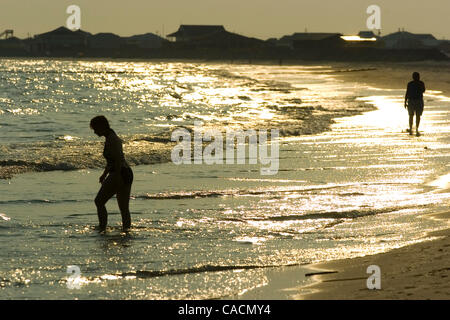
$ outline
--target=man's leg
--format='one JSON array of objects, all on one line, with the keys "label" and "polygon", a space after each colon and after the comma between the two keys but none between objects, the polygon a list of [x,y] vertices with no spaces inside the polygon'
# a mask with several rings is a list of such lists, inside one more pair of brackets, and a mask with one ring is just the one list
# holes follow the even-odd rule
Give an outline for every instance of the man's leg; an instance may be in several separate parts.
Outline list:
[{"label": "man's leg", "polygon": [[420,135],[419,130],[420,120],[421,116],[417,114],[416,115],[416,134],[417,136]]},{"label": "man's leg", "polygon": [[419,105],[416,111],[416,135],[418,136],[420,135],[419,131],[419,127],[422,114],[424,109],[424,105],[423,100],[421,100]]},{"label": "man's leg", "polygon": [[[410,112],[409,117],[409,134],[412,135],[412,130],[413,122],[414,114],[411,114]],[[417,117],[416,118],[417,120]]]}]

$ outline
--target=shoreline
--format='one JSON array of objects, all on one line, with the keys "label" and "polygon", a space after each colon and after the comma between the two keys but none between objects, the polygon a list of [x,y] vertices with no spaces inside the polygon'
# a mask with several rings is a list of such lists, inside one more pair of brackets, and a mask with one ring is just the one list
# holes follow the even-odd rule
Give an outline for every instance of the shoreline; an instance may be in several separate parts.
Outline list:
[{"label": "shoreline", "polygon": [[[427,61],[423,62],[385,63],[351,63],[352,69],[348,70],[348,64],[338,63],[329,63],[333,68],[339,71],[331,73],[338,78],[347,81],[362,83],[374,87],[384,89],[402,89],[406,91],[407,83],[412,80],[412,74],[415,70],[421,74],[421,78],[425,83],[427,91],[441,91],[443,95],[450,97],[450,79],[443,79],[442,75],[450,70],[450,63],[446,62]],[[389,75],[388,79],[386,75]]]},{"label": "shoreline", "polygon": [[[287,298],[291,298],[292,293],[296,293],[296,298],[302,298],[301,293],[301,289],[291,287],[296,286],[301,284],[295,281],[301,282],[298,276],[297,270],[303,269],[302,270],[304,276],[308,275],[303,271],[307,268],[310,268],[311,265],[301,265],[303,266],[298,266],[278,268],[269,270],[272,276],[268,278],[271,279],[273,275],[273,281],[267,286],[260,288],[267,290],[272,283],[277,285],[275,287],[272,285],[271,289],[274,290],[274,289],[278,290]],[[146,185],[145,191],[150,192],[158,192],[159,185],[150,187]],[[365,268],[364,268],[361,277],[363,287],[365,284],[365,280],[369,276],[365,272]],[[142,209],[142,211],[149,214],[155,212],[159,214],[157,205],[156,208],[152,208],[153,211],[147,211],[149,209]],[[405,266],[409,266],[409,262],[407,258],[406,262],[403,261],[400,265],[401,267]],[[89,181],[93,180],[89,176],[85,175],[83,179],[87,179],[85,181]],[[314,280],[317,278],[309,274],[306,278]],[[283,282],[279,281],[274,277],[279,277],[283,276],[284,274]],[[382,288],[385,288],[385,284],[384,280],[382,280],[382,284]],[[148,207],[148,204],[142,204],[142,207]],[[302,288],[312,288],[312,286],[305,286]],[[425,262],[429,262],[431,259],[424,259]],[[160,209],[165,204],[161,202]],[[360,72],[346,72],[351,73],[357,74]],[[338,283],[335,281],[333,282],[327,282],[333,284]],[[437,249],[443,249],[445,253],[444,247],[440,247]],[[166,185],[168,185],[172,182],[169,180]],[[386,268],[382,267],[383,273]],[[357,260],[351,259],[348,261],[355,261]],[[59,210],[55,205],[55,210]],[[85,208],[83,212],[88,212]],[[95,213],[91,218],[95,218]],[[380,77],[384,77],[381,73]],[[159,176],[155,176],[157,180]],[[324,181],[328,181],[328,179],[324,179]],[[416,257],[416,255],[412,255],[412,257]],[[391,261],[388,259],[388,264]],[[311,261],[318,261],[316,260],[308,260]],[[382,279],[383,279],[385,279],[384,274]],[[297,175],[301,178],[303,176]],[[164,179],[159,178],[160,181]],[[160,177],[164,177],[162,174]],[[188,178],[190,176],[184,176]],[[422,235],[425,232],[421,232]],[[404,273],[400,273],[401,276]],[[76,220],[70,220],[73,221],[78,221]],[[179,221],[184,221],[183,219]],[[366,267],[368,266],[366,265],[363,266]],[[408,246],[403,248],[410,247]],[[343,153],[344,155],[347,153]],[[83,221],[83,219],[79,218]],[[439,255],[436,256],[439,257]],[[363,258],[369,258],[368,257]],[[140,180],[143,181],[145,180]],[[332,263],[334,262],[329,262]]]},{"label": "shoreline", "polygon": [[[372,105],[355,99],[347,102],[348,110],[327,109],[315,104],[305,103],[298,99],[300,102],[294,101],[289,105],[268,105],[264,108],[278,116],[275,122],[271,119],[252,123],[252,126],[241,126],[242,130],[255,129],[279,129],[281,137],[296,137],[323,133],[329,131],[337,118],[346,117],[362,114],[375,109]],[[17,175],[29,172],[48,172],[60,170],[68,171],[73,170],[103,168],[97,165],[102,161],[97,159],[92,163],[85,163],[81,165],[68,159],[56,158],[49,157],[49,162],[43,162],[39,159],[30,158],[26,161],[16,158],[5,159],[0,167],[0,180],[8,180]],[[126,137],[124,147],[129,150],[128,146],[140,140],[151,142],[151,145],[146,145],[145,150],[131,156],[137,161],[130,161],[131,166],[135,166],[152,163],[162,163],[170,161],[170,151],[175,142],[170,140],[170,134],[158,136],[153,132],[146,134],[132,134]],[[124,59],[70,58],[31,58],[40,61],[107,61],[122,62],[126,61],[147,62],[151,60],[133,59]],[[176,60],[160,60],[156,60],[163,63],[171,62],[208,64],[221,66],[226,61]],[[254,81],[268,89],[272,86],[268,80],[259,80],[255,78]],[[172,131],[179,128],[186,128],[191,130],[192,125],[175,125],[169,127]],[[75,141],[61,147],[68,148],[79,147],[79,142]],[[98,144],[98,140],[79,140],[86,144]],[[318,64],[311,62],[307,62],[303,64],[314,66]],[[15,58],[11,60],[31,60],[28,58]],[[144,161],[141,160],[148,154],[153,155]],[[289,87],[285,90],[304,90]],[[54,145],[54,149],[60,149],[60,146]],[[334,74],[329,69],[326,74]],[[71,151],[66,151],[61,154],[71,153]],[[242,75],[237,74],[238,77],[247,75],[243,73]],[[225,130],[221,133],[225,136]],[[59,165],[61,161],[63,166]],[[240,63],[230,64],[237,65]],[[301,64],[301,61],[296,61]]]},{"label": "shoreline", "polygon": [[[448,279],[450,275],[450,227],[448,220],[450,216],[450,211],[444,211],[439,213],[419,215],[417,219],[435,219],[446,222],[446,229],[428,233],[425,237],[431,237],[431,240],[425,240],[381,253],[359,257],[328,261],[319,263],[295,266],[288,266],[269,269],[266,274],[267,280],[266,284],[232,297],[224,297],[224,299],[247,300],[426,300],[450,300],[450,283]],[[372,275],[367,272],[367,268],[374,265],[379,267],[381,288],[371,290],[367,288],[368,278]]]},{"label": "shoreline", "polygon": [[[293,299],[316,300],[392,300],[396,299],[403,300],[415,300],[430,299],[435,300],[450,299],[450,283],[448,279],[450,272],[450,229],[447,221],[450,217],[449,211],[443,213],[419,216],[420,219],[432,218],[441,220],[447,224],[447,229],[427,234],[434,239],[391,250],[387,252],[358,258],[338,260],[310,265],[312,269],[321,274],[312,275],[313,284],[301,287]],[[367,279],[372,275],[366,271],[370,265],[379,266],[381,275],[381,289],[371,290],[367,288]]]},{"label": "shoreline", "polygon": [[[281,300],[285,299],[306,300],[371,300],[378,299],[383,300],[450,299],[450,236],[450,226],[448,222],[450,215],[449,210],[443,212],[416,216],[420,219],[437,219],[444,224],[444,229],[424,235],[425,240],[381,253],[360,257],[329,261],[313,264],[290,267],[283,267],[275,271],[268,273],[268,284],[264,287],[260,287],[240,295],[237,299],[272,299]],[[413,71],[417,70],[422,74],[428,90],[442,91],[442,95],[450,96],[450,79],[447,80],[437,76],[442,72],[437,64],[405,63],[403,64],[387,64],[383,66],[362,64],[351,64],[356,70],[339,71],[330,73],[344,81],[363,83],[369,86],[384,89],[392,89],[396,90],[405,88]],[[380,266],[381,276],[381,290],[371,290],[367,288],[367,279],[372,275],[367,272],[367,268],[372,265]],[[332,64],[332,68],[338,70],[344,68],[344,64]],[[296,284],[295,279],[303,278],[303,284]],[[389,81],[385,81],[387,72],[392,76]],[[446,63],[445,68],[450,68]]]}]

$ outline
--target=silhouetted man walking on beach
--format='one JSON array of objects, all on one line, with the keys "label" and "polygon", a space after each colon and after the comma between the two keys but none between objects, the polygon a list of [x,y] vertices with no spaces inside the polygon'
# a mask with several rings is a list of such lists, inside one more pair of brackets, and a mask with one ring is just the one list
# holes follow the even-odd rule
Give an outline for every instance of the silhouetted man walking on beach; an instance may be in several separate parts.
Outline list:
[{"label": "silhouetted man walking on beach", "polygon": [[420,136],[419,130],[420,118],[423,112],[424,107],[423,94],[425,91],[425,87],[424,82],[420,81],[420,75],[417,71],[412,74],[413,80],[408,83],[405,97],[405,101],[404,106],[408,109],[409,117],[409,134],[412,135],[412,130],[414,114],[416,115],[416,136]]}]

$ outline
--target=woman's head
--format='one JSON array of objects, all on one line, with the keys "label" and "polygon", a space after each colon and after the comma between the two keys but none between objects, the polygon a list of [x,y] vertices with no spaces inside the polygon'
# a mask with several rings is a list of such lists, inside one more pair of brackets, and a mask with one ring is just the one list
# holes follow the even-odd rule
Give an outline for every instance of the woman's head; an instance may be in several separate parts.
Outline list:
[{"label": "woman's head", "polygon": [[417,81],[420,80],[420,74],[418,72],[414,72],[412,75],[413,79]]},{"label": "woman's head", "polygon": [[93,118],[92,118],[90,122],[90,126],[98,136],[100,136],[104,135],[110,130],[110,126],[108,120],[103,116],[97,116]]}]

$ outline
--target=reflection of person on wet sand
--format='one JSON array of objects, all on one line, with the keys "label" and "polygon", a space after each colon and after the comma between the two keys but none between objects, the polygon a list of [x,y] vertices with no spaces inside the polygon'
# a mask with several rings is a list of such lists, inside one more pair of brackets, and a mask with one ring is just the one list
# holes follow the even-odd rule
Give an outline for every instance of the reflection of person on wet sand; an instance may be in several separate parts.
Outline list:
[{"label": "reflection of person on wet sand", "polygon": [[99,180],[102,185],[95,199],[99,222],[99,232],[105,231],[107,224],[107,211],[105,205],[108,200],[115,194],[122,217],[123,230],[126,231],[131,227],[131,221],[129,209],[129,202],[131,187],[133,180],[133,173],[124,157],[122,146],[122,141],[110,127],[107,119],[103,116],[97,116],[90,121],[90,126],[98,136],[105,136],[105,142],[103,156],[106,158],[107,164],[105,169]]},{"label": "reflection of person on wet sand", "polygon": [[425,91],[425,87],[424,82],[420,81],[420,75],[417,71],[412,74],[413,80],[408,83],[405,98],[405,102],[404,106],[408,109],[409,117],[409,134],[412,135],[412,130],[414,114],[416,117],[416,135],[418,136],[420,135],[419,130],[420,118],[423,112],[424,107],[423,94]]}]

